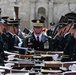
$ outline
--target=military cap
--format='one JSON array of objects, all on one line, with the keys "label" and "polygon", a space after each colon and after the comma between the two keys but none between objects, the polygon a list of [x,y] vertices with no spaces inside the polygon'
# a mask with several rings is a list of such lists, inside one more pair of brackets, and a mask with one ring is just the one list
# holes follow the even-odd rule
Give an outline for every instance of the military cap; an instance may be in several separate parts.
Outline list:
[{"label": "military cap", "polygon": [[66,20],[61,23],[59,23],[59,28],[63,28],[63,27],[67,26],[68,22]]},{"label": "military cap", "polygon": [[42,20],[32,20],[33,24],[34,22],[33,26],[37,28],[43,27],[43,25],[44,21]]},{"label": "military cap", "polygon": [[0,20],[1,18],[1,7],[0,9]]},{"label": "military cap", "polygon": [[0,23],[4,24],[5,21],[4,20],[0,18]]},{"label": "military cap", "polygon": [[68,20],[65,20],[61,22],[59,24],[63,25],[62,24],[68,25],[66,24],[68,24]]},{"label": "military cap", "polygon": [[51,21],[50,26],[54,26],[55,24],[56,23],[52,22]]},{"label": "military cap", "polygon": [[11,19],[9,20],[17,20],[20,26],[20,19],[9,18]]},{"label": "military cap", "polygon": [[69,13],[65,15],[68,19],[72,19],[72,20],[76,19],[76,13],[72,12],[73,13]]},{"label": "military cap", "polygon": [[45,21],[45,17],[43,16],[41,16],[40,20],[41,20]]},{"label": "military cap", "polygon": [[20,19],[9,18],[11,19],[9,20],[18,20],[19,22]]},{"label": "military cap", "polygon": [[72,19],[68,19],[68,24],[70,24],[74,22]]},{"label": "military cap", "polygon": [[2,12],[0,7],[0,14]]},{"label": "military cap", "polygon": [[8,20],[9,17],[8,16],[4,16],[0,18],[4,20],[4,24],[8,24],[7,18]]},{"label": "military cap", "polygon": [[19,25],[18,20],[9,20],[8,23],[9,23],[8,26],[12,26],[19,27]]},{"label": "military cap", "polygon": [[75,17],[73,16],[69,16],[71,15],[67,16],[69,20],[70,19],[75,19]]},{"label": "military cap", "polygon": [[7,20],[9,17],[8,16],[5,16],[1,17],[3,20]]}]

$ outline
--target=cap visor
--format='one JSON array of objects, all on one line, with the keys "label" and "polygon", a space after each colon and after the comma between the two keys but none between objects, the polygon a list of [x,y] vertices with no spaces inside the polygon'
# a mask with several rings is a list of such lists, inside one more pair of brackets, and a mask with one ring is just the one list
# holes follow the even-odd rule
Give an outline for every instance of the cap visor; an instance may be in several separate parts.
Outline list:
[{"label": "cap visor", "polygon": [[42,28],[42,26],[33,26],[36,28]]}]

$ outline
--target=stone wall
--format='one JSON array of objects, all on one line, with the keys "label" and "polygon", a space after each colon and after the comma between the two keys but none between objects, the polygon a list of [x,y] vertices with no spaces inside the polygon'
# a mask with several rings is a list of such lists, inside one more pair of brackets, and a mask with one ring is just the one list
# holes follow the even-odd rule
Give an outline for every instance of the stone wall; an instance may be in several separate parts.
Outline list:
[{"label": "stone wall", "polygon": [[38,9],[42,7],[43,8],[45,9],[46,13],[45,12],[46,18],[46,27],[49,28],[49,23],[52,22],[56,22],[54,23],[58,24],[58,22],[61,16],[66,14],[72,12],[76,13],[76,0],[0,0],[0,8],[2,8],[2,11],[1,16],[10,16],[8,17],[13,18],[14,6],[18,6],[19,8],[19,17],[21,20],[21,27],[22,31],[26,26],[26,28],[31,29],[32,28],[32,24],[31,20],[37,18],[38,16]]},{"label": "stone wall", "polygon": [[13,18],[15,16],[13,14],[14,10],[14,6],[18,6],[19,8],[19,17],[21,20],[21,29],[23,30],[25,27],[30,28],[30,22],[29,24],[30,16],[30,1],[28,0],[17,0],[18,2],[17,3],[15,2],[16,0],[0,0],[0,7],[2,10],[1,16],[9,16],[9,18]]}]

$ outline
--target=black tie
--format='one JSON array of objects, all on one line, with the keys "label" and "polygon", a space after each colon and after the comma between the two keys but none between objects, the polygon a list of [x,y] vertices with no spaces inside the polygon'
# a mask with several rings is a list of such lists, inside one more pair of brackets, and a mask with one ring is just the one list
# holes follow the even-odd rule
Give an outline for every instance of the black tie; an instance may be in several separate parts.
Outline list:
[{"label": "black tie", "polygon": [[39,37],[37,35],[37,40],[39,43]]}]

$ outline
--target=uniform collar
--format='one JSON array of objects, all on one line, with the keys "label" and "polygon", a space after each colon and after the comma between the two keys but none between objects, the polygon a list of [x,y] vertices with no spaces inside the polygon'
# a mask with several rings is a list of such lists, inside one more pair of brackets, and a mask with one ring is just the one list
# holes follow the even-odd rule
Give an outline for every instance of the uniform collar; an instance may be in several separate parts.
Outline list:
[{"label": "uniform collar", "polygon": [[70,32],[66,32],[68,33],[64,34],[64,38],[65,37],[69,34],[70,34]]},{"label": "uniform collar", "polygon": [[14,34],[8,31],[7,33],[9,33],[14,36]]},{"label": "uniform collar", "polygon": [[[43,40],[42,39],[42,32],[39,36],[39,41]],[[37,36],[38,35],[34,34],[36,40],[37,40]]]}]

